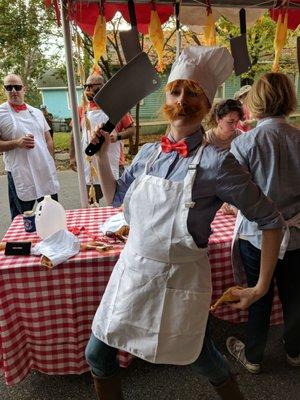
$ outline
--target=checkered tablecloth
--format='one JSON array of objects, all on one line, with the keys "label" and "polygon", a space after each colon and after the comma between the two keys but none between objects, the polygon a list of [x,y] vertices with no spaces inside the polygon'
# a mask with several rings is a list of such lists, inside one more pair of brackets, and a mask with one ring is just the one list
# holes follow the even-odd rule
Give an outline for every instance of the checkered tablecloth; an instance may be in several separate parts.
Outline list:
[{"label": "checkered tablecloth", "polygon": [[[123,246],[116,244],[114,250],[101,254],[93,250],[80,253],[51,270],[40,267],[39,257],[29,256],[4,256],[3,252],[0,253],[0,366],[7,384],[17,383],[26,377],[31,370],[37,370],[49,374],[81,374],[89,369],[84,358],[84,350],[90,335],[92,319],[99,304],[112,270]],[[214,232],[210,240],[209,250],[212,266],[214,298],[218,297],[225,289],[233,284],[233,279],[230,262],[230,247],[234,218],[219,213],[213,224]],[[99,235],[99,225],[109,217],[120,211],[106,206],[105,208],[93,208],[67,211],[67,219],[68,227],[84,228],[79,235],[81,241],[86,242],[94,235]],[[14,221],[2,241],[38,241],[37,235],[24,232],[22,217],[18,216]],[[246,313],[238,313],[225,306],[216,312],[215,316],[234,322],[246,320]],[[133,357],[126,353],[119,352],[120,365],[126,368],[130,363]],[[280,322],[281,315],[277,307],[273,314],[273,322]]]}]

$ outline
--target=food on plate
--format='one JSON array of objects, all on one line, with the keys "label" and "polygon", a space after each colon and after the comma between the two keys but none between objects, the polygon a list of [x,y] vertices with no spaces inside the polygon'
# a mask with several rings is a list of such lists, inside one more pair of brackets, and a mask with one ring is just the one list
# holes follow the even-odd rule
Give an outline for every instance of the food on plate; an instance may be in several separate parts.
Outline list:
[{"label": "food on plate", "polygon": [[0,251],[4,251],[6,247],[6,243],[4,242],[0,242]]},{"label": "food on plate", "polygon": [[41,258],[40,263],[41,261],[41,266],[47,267],[48,269],[52,269],[54,265],[53,264],[51,260],[47,257],[43,255]]},{"label": "food on plate", "polygon": [[210,310],[213,311],[217,309],[222,303],[231,302],[235,302],[239,300],[239,297],[233,295],[232,293],[232,289],[243,289],[243,287],[239,286],[234,286],[229,288],[228,288],[216,302],[212,305],[211,304]]},{"label": "food on plate", "polygon": [[128,236],[129,232],[129,227],[128,225],[124,225],[119,229],[115,232],[116,237],[117,236],[119,235],[122,236]]},{"label": "food on plate", "polygon": [[102,252],[107,251],[113,249],[113,247],[112,245],[108,245],[104,243],[95,241],[92,242],[82,243],[81,242],[80,250],[82,251],[91,250],[95,250],[99,252]]}]

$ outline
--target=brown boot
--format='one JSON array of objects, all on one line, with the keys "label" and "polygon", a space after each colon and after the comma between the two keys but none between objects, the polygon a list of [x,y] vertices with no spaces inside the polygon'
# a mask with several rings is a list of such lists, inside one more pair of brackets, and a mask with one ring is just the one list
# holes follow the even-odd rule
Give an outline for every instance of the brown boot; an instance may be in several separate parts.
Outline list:
[{"label": "brown boot", "polygon": [[95,388],[97,395],[98,400],[124,400],[124,398],[122,392],[120,375],[119,373],[115,375],[108,377],[99,377],[95,375],[92,373]]},{"label": "brown boot", "polygon": [[233,377],[231,377],[225,382],[221,385],[217,386],[213,386],[215,390],[218,394],[222,400],[246,400],[240,391],[240,390],[236,381]]}]

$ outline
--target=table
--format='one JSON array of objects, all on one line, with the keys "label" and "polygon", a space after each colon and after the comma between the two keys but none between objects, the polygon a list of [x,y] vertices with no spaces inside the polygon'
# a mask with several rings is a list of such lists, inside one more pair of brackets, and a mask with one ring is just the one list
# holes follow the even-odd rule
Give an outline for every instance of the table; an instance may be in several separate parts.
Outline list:
[{"label": "table", "polygon": [[[0,368],[8,385],[18,383],[33,370],[55,375],[66,374],[80,374],[89,370],[84,357],[84,350],[89,337],[92,320],[108,281],[110,275],[122,248],[122,244],[117,244],[112,251],[100,254],[93,250],[80,253],[51,270],[40,267],[39,257],[29,256],[14,256],[6,257],[0,252]],[[213,301],[227,288],[233,284],[233,276],[231,270],[230,249],[234,220],[233,216],[225,216],[219,211],[212,225],[213,231],[209,244],[209,255],[212,266],[213,288]],[[67,227],[75,227],[80,233],[79,239],[83,242],[91,239],[91,235],[99,235],[99,224],[104,222],[109,216],[116,214],[120,210],[109,207],[72,210],[67,211]],[[17,216],[2,241],[15,241],[30,240],[36,243],[38,239],[35,233],[28,234],[24,230],[22,216]],[[241,322],[246,320],[247,316],[246,312],[238,312],[225,306],[215,312],[216,316],[231,322]],[[125,367],[129,365],[133,357],[127,353],[119,352],[120,366]],[[281,312],[277,299],[272,317],[272,323],[281,323]]]}]

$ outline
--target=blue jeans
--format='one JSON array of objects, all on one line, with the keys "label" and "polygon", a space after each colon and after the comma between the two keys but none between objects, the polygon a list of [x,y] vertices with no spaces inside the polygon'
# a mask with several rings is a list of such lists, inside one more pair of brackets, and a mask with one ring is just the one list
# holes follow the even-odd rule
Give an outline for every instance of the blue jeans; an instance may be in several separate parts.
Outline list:
[{"label": "blue jeans", "polygon": [[[249,307],[248,316],[248,321],[246,331],[246,344],[245,353],[248,360],[253,363],[261,363],[266,345],[269,328],[274,292],[274,277],[278,288],[279,297],[282,304],[284,320],[284,343],[285,349],[288,355],[295,357],[300,354],[300,314],[299,310],[300,300],[300,249],[292,251],[287,251],[283,259],[278,261],[268,293]],[[239,247],[247,278],[248,287],[254,287],[259,279],[261,251],[245,240],[239,240]]]},{"label": "blue jeans", "polygon": [[[220,385],[229,379],[231,375],[229,367],[223,356],[216,348],[211,337],[211,329],[209,321],[207,326],[202,350],[197,360],[192,365],[194,369],[202,375],[208,378],[211,383],[216,386]],[[117,355],[118,350],[109,346],[98,339],[92,334],[85,351],[86,359],[94,374],[101,377],[107,377],[116,374],[119,368],[119,365]]]},{"label": "blue jeans", "polygon": [[[9,201],[11,216],[12,220],[18,215],[23,213],[25,211],[29,211],[33,209],[36,200],[26,201],[21,200],[17,195],[16,189],[14,183],[11,173],[12,172],[7,172],[8,186],[8,193]],[[58,201],[58,197],[56,193],[50,196],[55,200]],[[37,199],[38,202],[42,201],[44,197],[40,197],[42,198]]]}]

